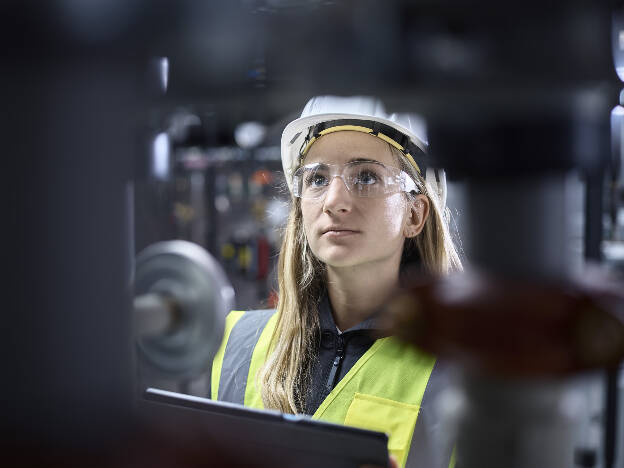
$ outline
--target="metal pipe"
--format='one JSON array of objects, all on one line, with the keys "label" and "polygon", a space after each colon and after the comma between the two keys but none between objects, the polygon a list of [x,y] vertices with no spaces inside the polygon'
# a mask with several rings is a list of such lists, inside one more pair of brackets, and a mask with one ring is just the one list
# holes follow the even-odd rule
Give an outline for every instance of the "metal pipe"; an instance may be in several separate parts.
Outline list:
[{"label": "metal pipe", "polygon": [[135,322],[135,330],[139,336],[153,336],[161,334],[171,329],[176,320],[175,315],[176,307],[174,301],[161,294],[155,293],[148,293],[136,297],[134,300]]}]

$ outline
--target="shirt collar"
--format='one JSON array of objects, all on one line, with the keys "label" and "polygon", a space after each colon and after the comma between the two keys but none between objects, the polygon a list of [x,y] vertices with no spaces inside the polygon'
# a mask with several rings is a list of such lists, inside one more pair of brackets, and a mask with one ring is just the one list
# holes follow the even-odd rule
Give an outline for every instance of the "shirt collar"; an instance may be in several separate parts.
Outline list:
[{"label": "shirt collar", "polygon": [[[325,291],[322,295],[319,304],[319,319],[321,331],[330,331],[334,333],[338,333],[338,329],[334,319],[332,307],[329,298],[328,293]],[[346,330],[342,330],[341,333],[344,333],[361,330],[377,330],[376,321],[377,312],[363,321]]]}]

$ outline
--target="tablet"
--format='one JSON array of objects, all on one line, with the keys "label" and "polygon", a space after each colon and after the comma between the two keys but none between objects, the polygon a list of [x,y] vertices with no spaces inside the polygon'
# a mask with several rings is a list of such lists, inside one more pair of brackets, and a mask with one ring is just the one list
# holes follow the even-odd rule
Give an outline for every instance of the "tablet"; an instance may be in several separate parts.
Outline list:
[{"label": "tablet", "polygon": [[166,405],[170,411],[185,412],[202,422],[201,430],[210,442],[226,449],[233,450],[235,456],[242,455],[258,460],[256,466],[351,468],[367,464],[383,466],[388,465],[387,434],[314,420],[307,416],[285,414],[274,411],[252,409],[240,405],[152,388],[148,388],[144,393],[145,400],[156,407]]}]

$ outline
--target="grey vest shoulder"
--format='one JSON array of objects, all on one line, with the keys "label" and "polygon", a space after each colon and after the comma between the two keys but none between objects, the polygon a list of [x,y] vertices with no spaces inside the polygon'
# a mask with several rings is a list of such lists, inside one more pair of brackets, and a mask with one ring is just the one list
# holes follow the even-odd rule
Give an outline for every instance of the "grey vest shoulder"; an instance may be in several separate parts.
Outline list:
[{"label": "grey vest shoulder", "polygon": [[271,317],[276,313],[275,309],[247,310],[233,327],[226,345],[218,388],[218,400],[239,404],[243,405],[252,355],[256,344],[262,331]]}]

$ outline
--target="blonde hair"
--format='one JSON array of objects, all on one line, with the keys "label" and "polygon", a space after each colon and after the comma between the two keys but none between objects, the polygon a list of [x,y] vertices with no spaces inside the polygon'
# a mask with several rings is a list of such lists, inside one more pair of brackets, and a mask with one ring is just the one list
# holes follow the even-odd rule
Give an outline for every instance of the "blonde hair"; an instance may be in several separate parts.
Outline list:
[{"label": "blonde hair", "polygon": [[[282,242],[278,265],[278,282],[279,292],[277,308],[278,320],[271,339],[270,351],[257,376],[257,382],[261,392],[264,407],[287,413],[303,412],[310,378],[311,363],[314,359],[319,330],[318,304],[324,289],[326,269],[323,263],[314,256],[309,247],[304,231],[300,199],[292,197],[290,211]],[[397,157],[401,169],[409,174],[428,198],[430,206],[428,218],[421,233],[414,238],[406,239],[403,252],[402,265],[419,258],[423,271],[435,274],[445,274],[454,270],[461,270],[462,266],[448,229],[448,210],[443,213],[438,194],[398,150],[389,145],[391,152]],[[407,194],[412,200],[416,195]]]},{"label": "blonde hair", "polygon": [[[397,159],[401,170],[407,173],[417,184],[422,192],[428,199],[430,207],[428,217],[421,232],[418,236],[406,239],[404,246],[404,251],[402,263],[413,261],[414,253],[420,259],[423,270],[432,274],[443,275],[453,271],[461,271],[463,267],[449,230],[450,210],[442,204],[438,190],[433,188],[421,175],[411,163],[395,148],[390,146],[391,151]],[[414,199],[415,195],[407,193],[408,199]]]}]

